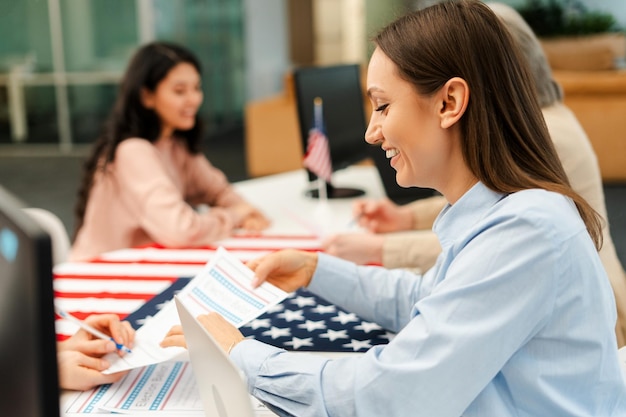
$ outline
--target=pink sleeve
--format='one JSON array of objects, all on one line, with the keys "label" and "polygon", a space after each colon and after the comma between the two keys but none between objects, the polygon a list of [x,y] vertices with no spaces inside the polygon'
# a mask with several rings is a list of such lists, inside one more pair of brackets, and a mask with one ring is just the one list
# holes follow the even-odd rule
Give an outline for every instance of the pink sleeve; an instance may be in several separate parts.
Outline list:
[{"label": "pink sleeve", "polygon": [[222,171],[212,165],[203,154],[197,154],[189,157],[186,172],[186,178],[187,194],[186,199],[194,204],[207,204],[212,207],[227,207],[236,204],[241,203],[246,201],[239,195],[238,195]]},{"label": "pink sleeve", "polygon": [[127,139],[119,145],[116,153],[115,168],[122,197],[130,212],[139,219],[140,225],[154,241],[165,246],[176,247],[207,244],[229,235],[234,226],[232,217],[226,210],[217,208],[201,214],[195,212],[191,206],[185,202],[182,190],[178,189],[167,173],[155,147],[147,141],[140,139]]}]

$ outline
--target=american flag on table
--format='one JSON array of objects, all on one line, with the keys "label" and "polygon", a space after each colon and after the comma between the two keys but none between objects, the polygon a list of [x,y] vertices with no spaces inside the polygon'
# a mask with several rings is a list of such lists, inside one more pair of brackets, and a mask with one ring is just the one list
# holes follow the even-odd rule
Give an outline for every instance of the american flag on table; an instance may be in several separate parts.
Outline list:
[{"label": "american flag on table", "polygon": [[317,176],[329,183],[331,180],[332,170],[332,166],[329,145],[324,129],[323,118],[322,102],[321,98],[317,97],[314,102],[314,126],[309,132],[307,143],[307,150],[303,162],[304,166]]},{"label": "american flag on table", "polygon": [[[148,317],[152,316],[196,275],[216,252],[218,246],[222,246],[244,262],[275,250],[289,248],[316,251],[320,249],[319,238],[311,236],[238,236],[220,242],[214,246],[190,249],[170,249],[154,246],[110,252],[91,262],[61,264],[54,268],[54,283],[56,302],[63,309],[82,319],[92,314],[113,313],[128,320],[134,328],[140,327]],[[364,351],[374,345],[387,343],[393,335],[379,326],[341,309],[305,290],[299,290],[274,308],[240,329],[247,336],[288,350],[311,351]],[[77,330],[75,325],[65,320],[59,319],[56,326],[59,339],[67,338]]]}]

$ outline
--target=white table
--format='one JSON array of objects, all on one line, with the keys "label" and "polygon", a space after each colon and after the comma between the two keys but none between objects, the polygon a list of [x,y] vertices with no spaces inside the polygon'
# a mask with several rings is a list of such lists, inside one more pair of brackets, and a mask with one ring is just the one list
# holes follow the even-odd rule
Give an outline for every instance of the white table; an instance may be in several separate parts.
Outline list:
[{"label": "white table", "polygon": [[315,183],[309,183],[306,170],[300,170],[253,179],[235,183],[235,187],[246,199],[264,212],[272,221],[272,225],[267,233],[284,233],[291,234],[295,233],[314,234],[322,236],[329,233],[347,230],[352,217],[352,206],[357,198],[381,198],[385,196],[384,189],[378,173],[374,166],[365,165],[363,166],[353,166],[333,173],[333,185],[343,187],[355,187],[365,190],[365,195],[360,197],[340,199],[328,199],[326,205],[317,199],[305,196],[305,192],[311,188],[315,188]]}]

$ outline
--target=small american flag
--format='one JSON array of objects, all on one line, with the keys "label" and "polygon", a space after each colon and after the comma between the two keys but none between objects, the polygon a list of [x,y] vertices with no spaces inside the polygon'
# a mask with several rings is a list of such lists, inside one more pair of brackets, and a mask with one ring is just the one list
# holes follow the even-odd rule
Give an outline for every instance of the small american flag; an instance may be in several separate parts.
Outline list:
[{"label": "small american flag", "polygon": [[309,132],[307,144],[307,151],[304,158],[303,165],[320,178],[328,182],[331,180],[332,168],[328,139],[325,134],[323,125],[322,106],[322,102],[321,98],[317,97],[314,102],[314,126]]}]

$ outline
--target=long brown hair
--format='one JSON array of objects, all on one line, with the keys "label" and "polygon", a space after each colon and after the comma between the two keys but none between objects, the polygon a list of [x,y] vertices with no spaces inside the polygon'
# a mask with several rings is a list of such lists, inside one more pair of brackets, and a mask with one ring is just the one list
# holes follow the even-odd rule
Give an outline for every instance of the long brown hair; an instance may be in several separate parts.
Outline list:
[{"label": "long brown hair", "polygon": [[[83,167],[83,178],[79,188],[75,210],[75,220],[74,237],[83,224],[86,207],[96,171],[105,169],[114,159],[117,146],[123,141],[130,138],[141,138],[153,143],[159,138],[161,127],[160,119],[154,110],[145,107],[142,102],[141,93],[143,89],[154,91],[158,85],[176,65],[184,62],[193,65],[200,75],[201,66],[197,58],[188,50],[176,44],[160,41],[147,44],[135,52],[122,79],[114,106],[101,134],[94,144],[90,155],[86,160]],[[184,141],[188,150],[194,154],[200,152],[200,145],[202,126],[198,114],[193,128],[186,131],[175,131],[173,136]]]},{"label": "long brown hair", "polygon": [[507,29],[489,7],[477,0],[459,0],[440,3],[405,15],[386,27],[373,39],[381,51],[396,64],[400,77],[413,84],[419,94],[432,95],[453,77],[461,77],[468,83],[471,93],[468,107],[460,122],[463,137],[462,152],[465,160],[473,174],[490,189],[502,193],[511,193],[526,189],[539,188],[560,193],[573,200],[597,248],[602,246],[601,219],[588,203],[571,188],[546,127],[527,65]]}]

